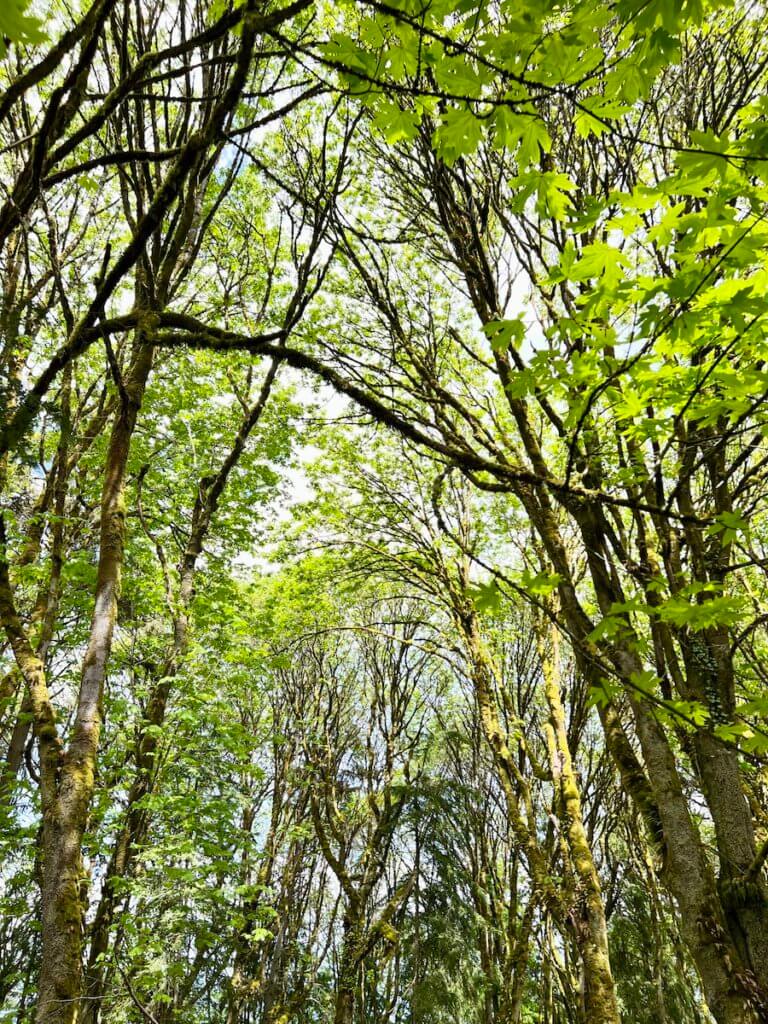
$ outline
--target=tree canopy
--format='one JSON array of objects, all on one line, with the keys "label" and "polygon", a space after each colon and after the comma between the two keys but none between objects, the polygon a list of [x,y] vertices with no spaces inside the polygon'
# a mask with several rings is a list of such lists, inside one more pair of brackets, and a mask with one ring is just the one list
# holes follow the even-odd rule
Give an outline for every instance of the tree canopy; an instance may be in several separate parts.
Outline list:
[{"label": "tree canopy", "polygon": [[51,1024],[757,1024],[768,1020],[768,341],[768,46],[761,3],[712,0],[8,0],[0,23],[0,1022]]}]

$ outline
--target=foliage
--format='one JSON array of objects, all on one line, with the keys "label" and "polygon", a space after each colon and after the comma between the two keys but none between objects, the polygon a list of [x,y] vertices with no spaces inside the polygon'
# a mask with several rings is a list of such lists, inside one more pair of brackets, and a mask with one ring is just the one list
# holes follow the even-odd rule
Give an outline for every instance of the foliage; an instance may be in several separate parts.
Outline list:
[{"label": "foliage", "polygon": [[766,600],[767,51],[760,4],[669,0],[258,2],[107,0],[43,9],[15,0],[0,9],[0,752],[0,1014],[22,1024],[250,1024],[494,1024],[650,1022],[756,1024],[768,1015]]}]

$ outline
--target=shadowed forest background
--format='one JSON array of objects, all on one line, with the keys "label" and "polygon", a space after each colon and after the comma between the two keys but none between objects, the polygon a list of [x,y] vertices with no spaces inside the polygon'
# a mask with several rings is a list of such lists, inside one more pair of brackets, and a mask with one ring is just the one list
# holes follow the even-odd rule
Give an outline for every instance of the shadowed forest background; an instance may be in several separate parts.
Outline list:
[{"label": "shadowed forest background", "polygon": [[0,0],[0,1022],[14,1024],[757,1024],[768,1021],[768,338],[768,43],[762,2],[703,0]]}]

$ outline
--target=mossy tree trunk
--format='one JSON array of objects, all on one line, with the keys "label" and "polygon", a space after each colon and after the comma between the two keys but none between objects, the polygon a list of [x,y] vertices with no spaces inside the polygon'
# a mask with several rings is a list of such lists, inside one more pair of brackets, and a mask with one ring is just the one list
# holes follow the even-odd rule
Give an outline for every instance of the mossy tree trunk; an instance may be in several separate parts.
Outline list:
[{"label": "mossy tree trunk", "polygon": [[339,971],[336,990],[333,1024],[353,1024],[355,1003],[355,989],[357,982],[359,967],[359,949],[361,941],[360,924],[353,916],[346,915],[344,921],[344,934],[339,966]]},{"label": "mossy tree trunk", "polygon": [[565,831],[567,847],[575,880],[576,905],[573,911],[574,934],[584,970],[584,1011],[587,1024],[619,1022],[620,1017],[610,962],[607,927],[601,886],[583,819],[580,790],[572,760],[564,710],[560,691],[559,648],[557,631],[552,627],[548,641],[543,627],[538,633],[545,694],[548,710],[548,720],[545,730],[559,814]]},{"label": "mossy tree trunk", "polygon": [[82,862],[82,842],[87,825],[94,788],[94,777],[102,718],[103,690],[116,619],[123,560],[125,525],[125,482],[130,443],[152,363],[152,349],[137,336],[129,369],[124,381],[121,406],[113,424],[106,463],[101,504],[99,560],[91,630],[84,660],[72,737],[68,749],[61,754],[53,780],[54,791],[44,803],[41,844],[42,860],[42,953],[36,1021],[40,1024],[73,1024],[77,1020],[82,989],[82,956],[83,922],[87,889]]}]

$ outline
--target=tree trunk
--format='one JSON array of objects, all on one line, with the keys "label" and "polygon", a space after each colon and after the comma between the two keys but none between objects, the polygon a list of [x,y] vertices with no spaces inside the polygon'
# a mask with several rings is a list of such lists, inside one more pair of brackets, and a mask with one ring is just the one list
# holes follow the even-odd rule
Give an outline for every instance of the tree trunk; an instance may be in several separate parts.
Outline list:
[{"label": "tree trunk", "polygon": [[42,828],[42,956],[37,1011],[37,1024],[73,1024],[77,1019],[82,988],[82,939],[86,889],[81,850],[94,790],[94,776],[102,716],[103,690],[116,617],[124,549],[125,519],[124,489],[130,443],[152,362],[152,350],[137,337],[129,370],[124,383],[123,401],[111,432],[102,496],[99,559],[93,617],[83,668],[71,743],[62,758],[55,799],[44,809]]},{"label": "tree trunk", "polygon": [[696,761],[704,795],[714,823],[720,868],[718,890],[723,907],[727,929],[744,963],[753,973],[764,993],[768,994],[768,895],[761,871],[750,877],[750,868],[758,854],[751,811],[745,795],[741,773],[735,752],[727,748],[710,732],[701,730],[693,737]]},{"label": "tree trunk", "polygon": [[719,1024],[756,1024],[764,1019],[744,985],[744,979],[738,972],[739,956],[726,931],[714,876],[698,832],[690,814],[667,736],[646,702],[633,698],[631,702],[648,771],[659,808],[665,841],[666,856],[661,876],[679,906],[681,933],[698,968],[709,1009]]},{"label": "tree trunk", "polygon": [[359,924],[349,916],[345,916],[344,923],[344,933],[339,965],[339,974],[337,984],[334,1014],[334,1024],[353,1024],[355,1005],[355,989],[357,984],[359,948],[360,943]]},{"label": "tree trunk", "polygon": [[[678,904],[682,934],[697,967],[708,1004],[718,1024],[756,1024],[763,1019],[754,992],[739,969],[740,956],[726,930],[715,879],[685,795],[674,754],[666,734],[648,702],[638,698],[630,685],[626,686],[648,778],[659,817],[664,846],[664,861],[661,877]],[[546,495],[540,494],[537,502],[529,492],[523,498],[556,572],[560,575],[559,594],[562,611],[572,639],[584,654],[595,648],[590,638],[591,623],[582,608],[573,585],[565,549]],[[573,510],[589,555],[589,568],[597,599],[604,614],[624,598],[607,572],[601,530],[594,510],[580,507]],[[631,647],[611,646],[606,652],[619,678],[628,685],[644,667]]]},{"label": "tree trunk", "polygon": [[568,849],[577,883],[578,906],[574,932],[584,972],[584,1003],[586,1024],[618,1024],[620,1017],[610,962],[607,930],[601,885],[584,825],[578,781],[573,767],[567,733],[564,710],[560,694],[559,649],[556,630],[551,629],[551,648],[547,650],[544,636],[539,637],[545,694],[549,710],[549,722],[546,730],[553,781],[559,793]]},{"label": "tree trunk", "polygon": [[343,979],[340,979],[339,987],[337,991],[334,1014],[334,1024],[352,1024],[354,1011],[354,982]]}]

